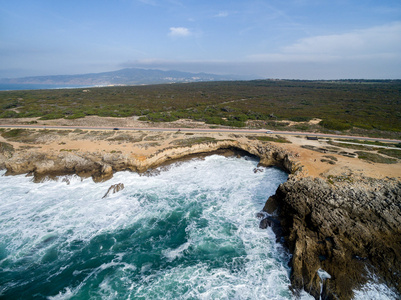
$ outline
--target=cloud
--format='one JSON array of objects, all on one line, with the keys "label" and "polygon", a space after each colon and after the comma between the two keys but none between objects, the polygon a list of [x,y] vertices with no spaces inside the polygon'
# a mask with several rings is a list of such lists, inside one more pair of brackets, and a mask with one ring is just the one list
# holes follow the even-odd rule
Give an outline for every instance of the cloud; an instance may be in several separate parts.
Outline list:
[{"label": "cloud", "polygon": [[139,2],[140,2],[147,5],[155,6],[158,4],[153,0],[139,0]]},{"label": "cloud", "polygon": [[193,61],[150,59],[145,59],[133,61],[128,61],[118,66],[120,68],[132,67],[141,68],[184,71],[189,72],[204,72],[224,75],[229,74],[243,75],[243,79],[272,78],[301,79],[348,79],[353,78],[362,79],[397,79],[401,78],[401,61],[372,59],[368,60],[348,60],[318,61],[312,62],[305,60],[300,60],[305,57],[297,57],[292,61],[277,60],[263,61],[240,61],[218,60],[191,60]]},{"label": "cloud", "polygon": [[174,37],[186,37],[191,35],[192,34],[190,30],[188,28],[182,27],[170,27],[170,29],[169,36]]},{"label": "cloud", "polygon": [[230,16],[228,15],[230,14],[226,11],[221,11],[223,12],[220,12],[214,16],[217,17],[221,17],[222,18]]},{"label": "cloud", "polygon": [[315,61],[320,62],[324,61],[328,62],[332,61],[348,59],[356,59],[360,60],[369,59],[401,59],[401,22],[396,22],[390,24],[358,30],[341,34],[326,35],[310,37],[301,39],[293,44],[281,48],[281,51],[274,53],[256,54],[248,57],[252,60],[267,61]]}]

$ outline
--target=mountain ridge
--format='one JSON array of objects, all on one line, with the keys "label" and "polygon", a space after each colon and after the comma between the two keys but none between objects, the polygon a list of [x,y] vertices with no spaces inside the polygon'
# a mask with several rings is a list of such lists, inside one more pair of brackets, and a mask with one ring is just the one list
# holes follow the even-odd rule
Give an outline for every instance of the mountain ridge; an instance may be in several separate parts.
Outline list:
[{"label": "mountain ridge", "polygon": [[155,69],[126,68],[114,71],[95,73],[90,73],[70,75],[60,75],[34,76],[15,78],[0,78],[0,84],[35,84],[58,85],[99,85],[103,86],[108,85],[135,85],[167,83],[189,82],[210,81],[241,80],[247,80],[246,76],[226,75],[221,75],[206,73],[195,73],[170,70],[166,71]]}]

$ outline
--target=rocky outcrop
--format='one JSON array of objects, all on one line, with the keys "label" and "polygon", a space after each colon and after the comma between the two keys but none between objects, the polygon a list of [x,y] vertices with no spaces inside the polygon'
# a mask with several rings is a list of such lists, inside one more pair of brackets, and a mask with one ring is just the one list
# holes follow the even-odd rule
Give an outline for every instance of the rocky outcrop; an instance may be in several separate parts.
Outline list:
[{"label": "rocky outcrop", "polygon": [[186,147],[174,147],[157,152],[147,157],[140,157],[119,153],[103,153],[98,152],[94,153],[84,152],[44,152],[32,150],[15,152],[12,156],[1,161],[7,170],[7,175],[11,175],[29,173],[33,174],[37,180],[41,180],[44,176],[53,176],[69,174],[76,174],[83,177],[92,176],[95,181],[102,181],[112,178],[113,172],[125,170],[130,170],[138,172],[144,172],[159,165],[196,154],[209,153],[222,149],[236,149],[244,151],[260,158],[260,164],[264,166],[277,166],[291,173],[295,173],[299,169],[299,164],[291,159],[291,155],[282,149],[266,144],[256,143],[248,144],[230,140],[224,140],[198,144]]},{"label": "rocky outcrop", "polygon": [[119,184],[115,184],[111,186],[110,186],[108,190],[102,198],[102,199],[105,198],[111,194],[117,193],[118,192],[124,189],[124,184],[122,183],[117,183]]},{"label": "rocky outcrop", "polygon": [[321,296],[321,279],[317,271],[325,271],[332,277],[324,280],[322,299],[351,299],[353,294],[352,290],[367,281],[366,272],[369,270],[379,276],[390,286],[401,292],[401,183],[394,181],[374,180],[358,181],[358,183],[344,183],[339,186],[335,186],[327,183],[321,179],[302,178],[297,180],[293,178],[279,186],[275,195],[268,200],[264,210],[272,210],[272,203],[278,205],[278,215],[280,219],[285,243],[292,254],[291,264],[292,268],[291,280],[294,290],[304,289],[317,299]]},{"label": "rocky outcrop", "polygon": [[71,174],[76,174],[83,177],[94,175],[102,171],[103,164],[101,163],[100,158],[88,153],[64,153],[42,152],[31,151],[27,152],[17,152],[11,157],[5,161],[5,167],[7,170],[6,175],[11,175],[29,173],[33,174],[37,181],[46,176],[53,176]]},{"label": "rocky outcrop", "polygon": [[9,159],[14,153],[14,148],[11,144],[4,142],[0,142],[0,169],[4,169],[5,167],[5,161]]}]

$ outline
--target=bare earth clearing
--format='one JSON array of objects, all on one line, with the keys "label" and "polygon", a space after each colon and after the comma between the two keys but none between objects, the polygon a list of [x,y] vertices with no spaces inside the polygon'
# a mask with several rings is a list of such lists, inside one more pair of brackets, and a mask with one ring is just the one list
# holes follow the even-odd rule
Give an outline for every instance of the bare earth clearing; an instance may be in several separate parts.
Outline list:
[{"label": "bare earth clearing", "polygon": [[[181,120],[169,123],[154,123],[137,121],[136,118],[118,118],[90,116],[81,119],[71,120],[60,119],[56,120],[39,121],[35,119],[0,119],[0,124],[26,124],[31,121],[37,121],[37,125],[50,126],[54,125],[63,126],[87,126],[114,127],[118,128],[127,127],[143,128],[143,131],[134,132],[121,130],[115,131],[86,130],[82,132],[76,130],[60,134],[60,131],[52,130],[33,141],[26,143],[21,140],[14,141],[0,137],[0,141],[12,144],[16,150],[26,150],[32,147],[37,151],[103,152],[127,154],[133,157],[140,157],[144,159],[154,153],[173,146],[183,144],[182,140],[190,140],[191,144],[201,143],[203,137],[219,140],[235,140],[245,143],[253,143],[249,137],[266,136],[265,134],[258,135],[254,134],[210,133],[156,132],[145,131],[148,127],[171,128],[210,128],[210,126],[201,122],[196,122],[189,120]],[[303,175],[307,176],[327,178],[329,176],[336,177],[341,176],[381,178],[401,178],[401,161],[391,164],[374,163],[353,157],[348,157],[334,153],[323,153],[304,148],[302,146],[311,146],[330,149],[330,145],[323,138],[317,141],[294,135],[286,137],[291,143],[281,143],[269,142],[291,153],[303,166]],[[356,150],[344,148],[334,151],[339,152],[355,153]]]}]

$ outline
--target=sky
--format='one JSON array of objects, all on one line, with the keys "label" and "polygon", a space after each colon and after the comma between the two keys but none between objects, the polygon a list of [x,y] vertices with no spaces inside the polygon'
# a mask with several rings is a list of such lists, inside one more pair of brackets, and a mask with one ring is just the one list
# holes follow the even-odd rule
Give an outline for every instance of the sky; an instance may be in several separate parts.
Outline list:
[{"label": "sky", "polygon": [[260,78],[299,79],[401,79],[401,0],[213,0],[11,0],[0,0],[0,78],[49,75],[93,73],[118,70],[126,67],[244,75]]}]

